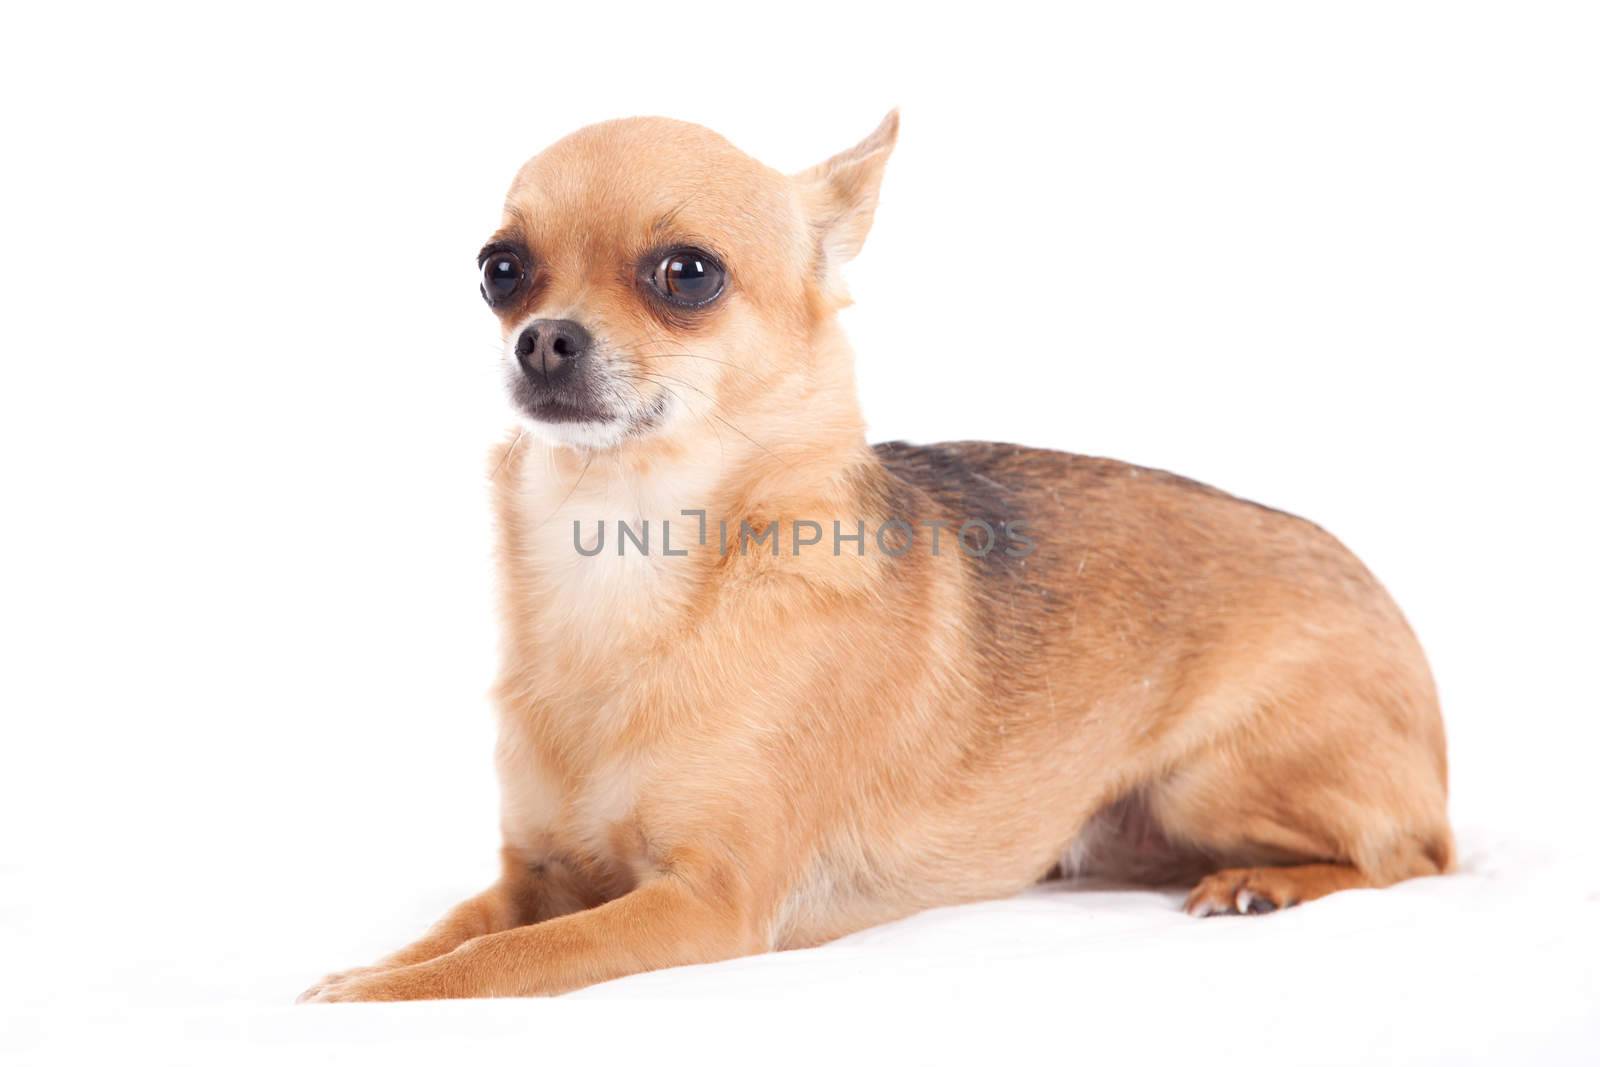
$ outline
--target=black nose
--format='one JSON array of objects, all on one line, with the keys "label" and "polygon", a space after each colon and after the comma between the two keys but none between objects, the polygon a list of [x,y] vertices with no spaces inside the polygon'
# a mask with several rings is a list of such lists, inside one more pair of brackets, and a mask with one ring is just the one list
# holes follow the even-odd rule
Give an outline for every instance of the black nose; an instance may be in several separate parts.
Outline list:
[{"label": "black nose", "polygon": [[576,363],[590,348],[592,339],[587,330],[575,321],[543,319],[530,323],[519,336],[515,348],[515,353],[524,372],[530,379],[543,384],[553,384],[568,374]]}]

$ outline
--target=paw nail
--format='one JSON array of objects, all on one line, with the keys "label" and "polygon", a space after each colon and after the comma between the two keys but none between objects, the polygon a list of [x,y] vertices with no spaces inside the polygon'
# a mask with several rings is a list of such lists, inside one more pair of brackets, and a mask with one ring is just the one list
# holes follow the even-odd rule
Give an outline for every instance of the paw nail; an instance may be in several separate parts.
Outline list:
[{"label": "paw nail", "polygon": [[1265,914],[1277,910],[1277,905],[1267,898],[1256,897],[1251,895],[1246,913],[1251,914]]}]

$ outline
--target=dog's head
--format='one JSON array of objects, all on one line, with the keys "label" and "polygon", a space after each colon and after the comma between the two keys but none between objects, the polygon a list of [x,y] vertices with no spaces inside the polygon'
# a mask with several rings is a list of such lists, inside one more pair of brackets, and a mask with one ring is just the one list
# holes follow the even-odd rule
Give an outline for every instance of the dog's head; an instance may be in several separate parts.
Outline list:
[{"label": "dog's head", "polygon": [[893,112],[865,142],[793,177],[767,168],[703,127],[657,118],[620,120],[585,128],[558,142],[522,166],[508,195],[503,224],[479,254],[482,293],[502,324],[507,378],[514,405],[531,430],[551,443],[596,450],[668,434],[689,423],[726,418],[782,381],[804,373],[811,333],[845,301],[838,269],[858,252],[870,227],[885,162],[894,144],[898,122]]}]

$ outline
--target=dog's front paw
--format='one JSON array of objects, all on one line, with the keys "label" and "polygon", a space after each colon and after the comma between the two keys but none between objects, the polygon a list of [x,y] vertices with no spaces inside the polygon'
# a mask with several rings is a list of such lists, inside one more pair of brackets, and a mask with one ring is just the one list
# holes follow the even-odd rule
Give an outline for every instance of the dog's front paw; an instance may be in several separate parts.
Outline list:
[{"label": "dog's front paw", "polygon": [[473,995],[462,987],[451,969],[434,961],[396,968],[364,968],[330,977],[301,996],[301,1001],[311,1003],[333,1003],[440,999]]},{"label": "dog's front paw", "polygon": [[381,965],[374,965],[353,968],[328,974],[301,993],[296,999],[296,1003],[316,1002],[321,999],[320,993],[346,982],[354,979],[382,973],[386,968]]}]

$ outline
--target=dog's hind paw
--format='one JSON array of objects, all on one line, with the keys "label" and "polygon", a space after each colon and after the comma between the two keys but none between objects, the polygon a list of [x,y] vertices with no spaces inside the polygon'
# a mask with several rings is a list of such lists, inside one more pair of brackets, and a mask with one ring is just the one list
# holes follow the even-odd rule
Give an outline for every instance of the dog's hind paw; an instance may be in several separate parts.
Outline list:
[{"label": "dog's hind paw", "polygon": [[1255,915],[1269,913],[1298,903],[1293,894],[1291,881],[1274,877],[1274,868],[1246,868],[1220,871],[1203,879],[1190,894],[1184,907],[1189,914],[1198,917],[1221,915]]}]

